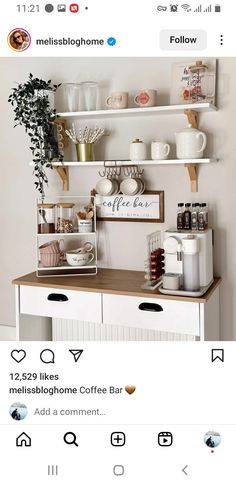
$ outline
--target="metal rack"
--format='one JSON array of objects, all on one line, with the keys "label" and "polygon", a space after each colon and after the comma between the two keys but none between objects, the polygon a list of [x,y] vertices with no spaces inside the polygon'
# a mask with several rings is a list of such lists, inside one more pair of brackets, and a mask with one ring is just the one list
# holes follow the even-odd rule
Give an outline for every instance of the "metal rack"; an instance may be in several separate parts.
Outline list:
[{"label": "metal rack", "polygon": [[[96,223],[96,207],[94,199],[91,195],[86,196],[78,196],[72,197],[68,196],[64,197],[54,197],[53,203],[74,203],[75,205],[74,211],[79,210],[81,206],[85,206],[88,202],[92,202],[94,214],[93,221],[93,228],[92,232],[79,232],[76,229],[76,224],[73,232],[39,233],[37,230],[36,241],[36,246],[37,276],[62,276],[95,275],[97,274],[97,246]],[[63,246],[62,251],[64,254],[59,264],[55,266],[42,266],[39,247],[52,241],[59,241],[63,238]],[[66,259],[66,251],[75,250],[83,246],[87,242],[92,243],[93,247],[92,253],[93,251],[94,258],[92,262],[84,265],[73,266],[69,265]],[[38,219],[37,221],[37,228],[38,226]]]}]

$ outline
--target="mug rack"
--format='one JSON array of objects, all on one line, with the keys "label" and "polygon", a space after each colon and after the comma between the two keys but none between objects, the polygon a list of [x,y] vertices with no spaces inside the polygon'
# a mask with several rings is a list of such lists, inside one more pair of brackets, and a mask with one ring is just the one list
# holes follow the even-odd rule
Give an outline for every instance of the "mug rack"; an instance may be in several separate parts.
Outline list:
[{"label": "mug rack", "polygon": [[104,161],[104,169],[102,172],[100,169],[99,173],[100,177],[117,177],[121,176],[123,170],[123,174],[127,177],[132,176],[138,177],[144,174],[144,169],[140,169],[137,165],[129,164],[131,165],[125,165],[121,166],[116,164],[118,163],[115,160],[112,165],[108,162]]}]

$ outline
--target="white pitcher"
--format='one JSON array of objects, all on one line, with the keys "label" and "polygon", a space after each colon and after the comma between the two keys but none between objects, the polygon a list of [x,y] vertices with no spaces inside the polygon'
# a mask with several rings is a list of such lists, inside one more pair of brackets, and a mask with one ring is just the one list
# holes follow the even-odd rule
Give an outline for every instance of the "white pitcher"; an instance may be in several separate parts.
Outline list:
[{"label": "white pitcher", "polygon": [[187,128],[181,131],[182,132],[175,133],[176,141],[176,150],[178,159],[198,159],[203,157],[203,154],[206,147],[207,142],[207,138],[205,133],[197,129],[193,128],[190,123]]}]

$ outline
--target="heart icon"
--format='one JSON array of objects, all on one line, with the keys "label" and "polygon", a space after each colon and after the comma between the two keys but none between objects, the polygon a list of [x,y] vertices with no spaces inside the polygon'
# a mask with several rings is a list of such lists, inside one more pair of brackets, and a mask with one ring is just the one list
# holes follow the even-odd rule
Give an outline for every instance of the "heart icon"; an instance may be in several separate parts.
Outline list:
[{"label": "heart icon", "polygon": [[127,385],[125,388],[125,391],[130,395],[134,393],[136,389],[136,386],[131,386]]},{"label": "heart icon", "polygon": [[20,350],[14,349],[11,353],[11,357],[18,363],[19,363],[26,357],[26,353],[25,350],[21,349]]}]

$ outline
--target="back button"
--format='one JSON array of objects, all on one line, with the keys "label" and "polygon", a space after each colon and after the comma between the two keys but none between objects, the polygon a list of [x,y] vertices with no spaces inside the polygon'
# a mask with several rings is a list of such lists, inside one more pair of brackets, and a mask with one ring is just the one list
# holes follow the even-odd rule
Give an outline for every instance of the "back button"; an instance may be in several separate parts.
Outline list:
[{"label": "back button", "polygon": [[187,472],[188,465],[184,466],[184,468],[182,470],[183,473],[187,476],[188,476],[188,470]]}]

